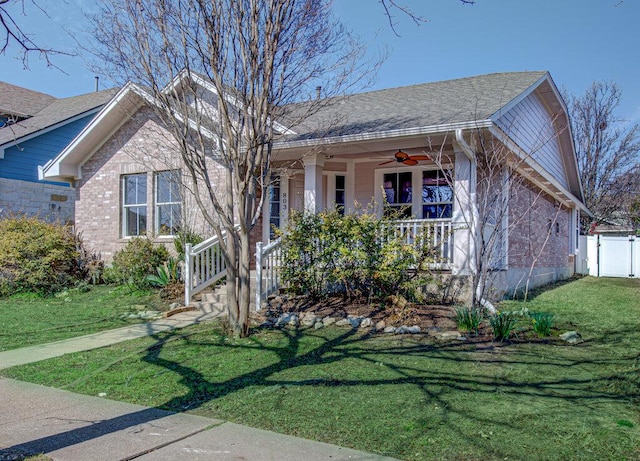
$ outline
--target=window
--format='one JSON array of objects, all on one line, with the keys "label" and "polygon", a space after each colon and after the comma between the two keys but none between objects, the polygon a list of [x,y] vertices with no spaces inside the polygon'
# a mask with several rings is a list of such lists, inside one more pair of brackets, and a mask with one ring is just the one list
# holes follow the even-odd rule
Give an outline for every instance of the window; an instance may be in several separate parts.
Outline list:
[{"label": "window", "polygon": [[385,216],[395,215],[400,218],[410,218],[412,214],[411,210],[412,198],[412,172],[391,173],[383,174],[383,186],[385,199],[384,210]]},{"label": "window", "polygon": [[443,172],[439,170],[433,170],[429,171],[423,171],[422,178],[422,219],[450,219],[452,216],[453,194],[451,183],[452,183],[450,172]]},{"label": "window", "polygon": [[269,238],[272,240],[276,238],[275,230],[280,228],[280,178],[274,178],[269,188],[269,225]]},{"label": "window", "polygon": [[157,235],[176,235],[179,229],[181,222],[181,203],[179,171],[166,171],[156,173],[156,192],[155,196],[156,208],[156,217],[155,215],[156,226],[155,230]]},{"label": "window", "polygon": [[124,237],[145,235],[147,226],[147,174],[143,174],[123,175],[123,235]]},{"label": "window", "polygon": [[346,179],[344,175],[335,175],[335,204],[336,208],[341,215],[344,215],[345,209],[345,200],[346,202],[345,193],[345,179]]}]

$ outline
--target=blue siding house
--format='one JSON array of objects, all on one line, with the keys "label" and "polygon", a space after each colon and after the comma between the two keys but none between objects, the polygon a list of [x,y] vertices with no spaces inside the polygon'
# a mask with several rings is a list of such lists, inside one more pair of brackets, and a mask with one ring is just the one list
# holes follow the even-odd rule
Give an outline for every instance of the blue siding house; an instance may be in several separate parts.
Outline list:
[{"label": "blue siding house", "polygon": [[72,184],[39,180],[39,166],[44,165],[59,154],[82,130],[93,118],[100,109],[114,94],[116,90],[108,90],[67,98],[58,99],[52,96],[0,82],[0,217],[12,214],[25,214],[31,216],[37,216],[50,221],[73,222],[75,191]]}]

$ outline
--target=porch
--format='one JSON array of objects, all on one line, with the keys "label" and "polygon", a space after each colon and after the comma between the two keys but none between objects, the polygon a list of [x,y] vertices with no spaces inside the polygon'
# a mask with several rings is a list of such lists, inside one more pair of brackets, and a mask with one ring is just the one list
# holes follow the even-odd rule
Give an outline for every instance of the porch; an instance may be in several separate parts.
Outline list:
[{"label": "porch", "polygon": [[[393,235],[398,235],[405,244],[430,248],[434,259],[433,270],[451,270],[453,261],[453,227],[450,219],[422,220],[418,219],[388,221]],[[185,256],[185,305],[191,304],[194,296],[223,278],[226,274],[226,269],[220,247],[220,242],[216,236],[194,246],[187,245]],[[278,238],[269,242],[257,242],[256,247],[252,292],[254,297],[255,309],[259,310],[268,296],[278,291],[283,286],[280,271],[282,264],[282,239]]]}]

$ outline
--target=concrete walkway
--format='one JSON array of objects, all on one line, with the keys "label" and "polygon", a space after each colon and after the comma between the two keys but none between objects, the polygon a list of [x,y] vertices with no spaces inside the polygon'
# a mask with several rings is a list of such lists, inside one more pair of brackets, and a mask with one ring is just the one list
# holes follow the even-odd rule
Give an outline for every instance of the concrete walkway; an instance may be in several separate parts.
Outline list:
[{"label": "concrete walkway", "polygon": [[96,333],[79,337],[38,345],[0,352],[0,369],[37,362],[69,353],[79,352],[107,346],[128,340],[135,339],[196,324],[217,317],[218,313],[203,313],[199,311],[186,311],[170,317],[148,322]]},{"label": "concrete walkway", "polygon": [[[0,377],[0,460],[13,459],[16,453],[43,453],[57,461],[101,461],[126,460],[159,461],[179,460],[332,461],[341,460],[380,461],[393,459],[327,444],[284,435],[184,413],[176,413],[94,397]],[[185,312],[169,318],[67,340],[0,353],[0,368],[35,362],[73,352],[84,351],[187,326],[212,318],[216,315],[197,312]]]}]

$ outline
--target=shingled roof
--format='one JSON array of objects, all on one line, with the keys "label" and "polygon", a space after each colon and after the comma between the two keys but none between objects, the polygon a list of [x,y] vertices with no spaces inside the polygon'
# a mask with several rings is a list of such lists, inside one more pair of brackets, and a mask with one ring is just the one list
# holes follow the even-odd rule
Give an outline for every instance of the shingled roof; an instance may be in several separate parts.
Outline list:
[{"label": "shingled roof", "polygon": [[110,89],[77,96],[59,99],[52,98],[47,105],[38,111],[31,117],[0,129],[0,146],[14,141],[72,118],[99,107],[108,102],[116,93],[118,89]]},{"label": "shingled roof", "polygon": [[[421,84],[356,94],[342,98],[334,98],[327,107],[308,119],[300,125],[289,127],[298,134],[286,138],[290,140],[312,139],[319,137],[334,137],[421,127],[435,126],[453,123],[470,122],[487,119],[529,88],[547,73],[543,71],[496,73],[458,79]],[[332,126],[327,129],[327,121],[332,121]]]},{"label": "shingled roof", "polygon": [[50,95],[20,87],[4,82],[0,82],[0,114],[16,115],[20,117],[27,117],[35,114],[57,99]]}]

